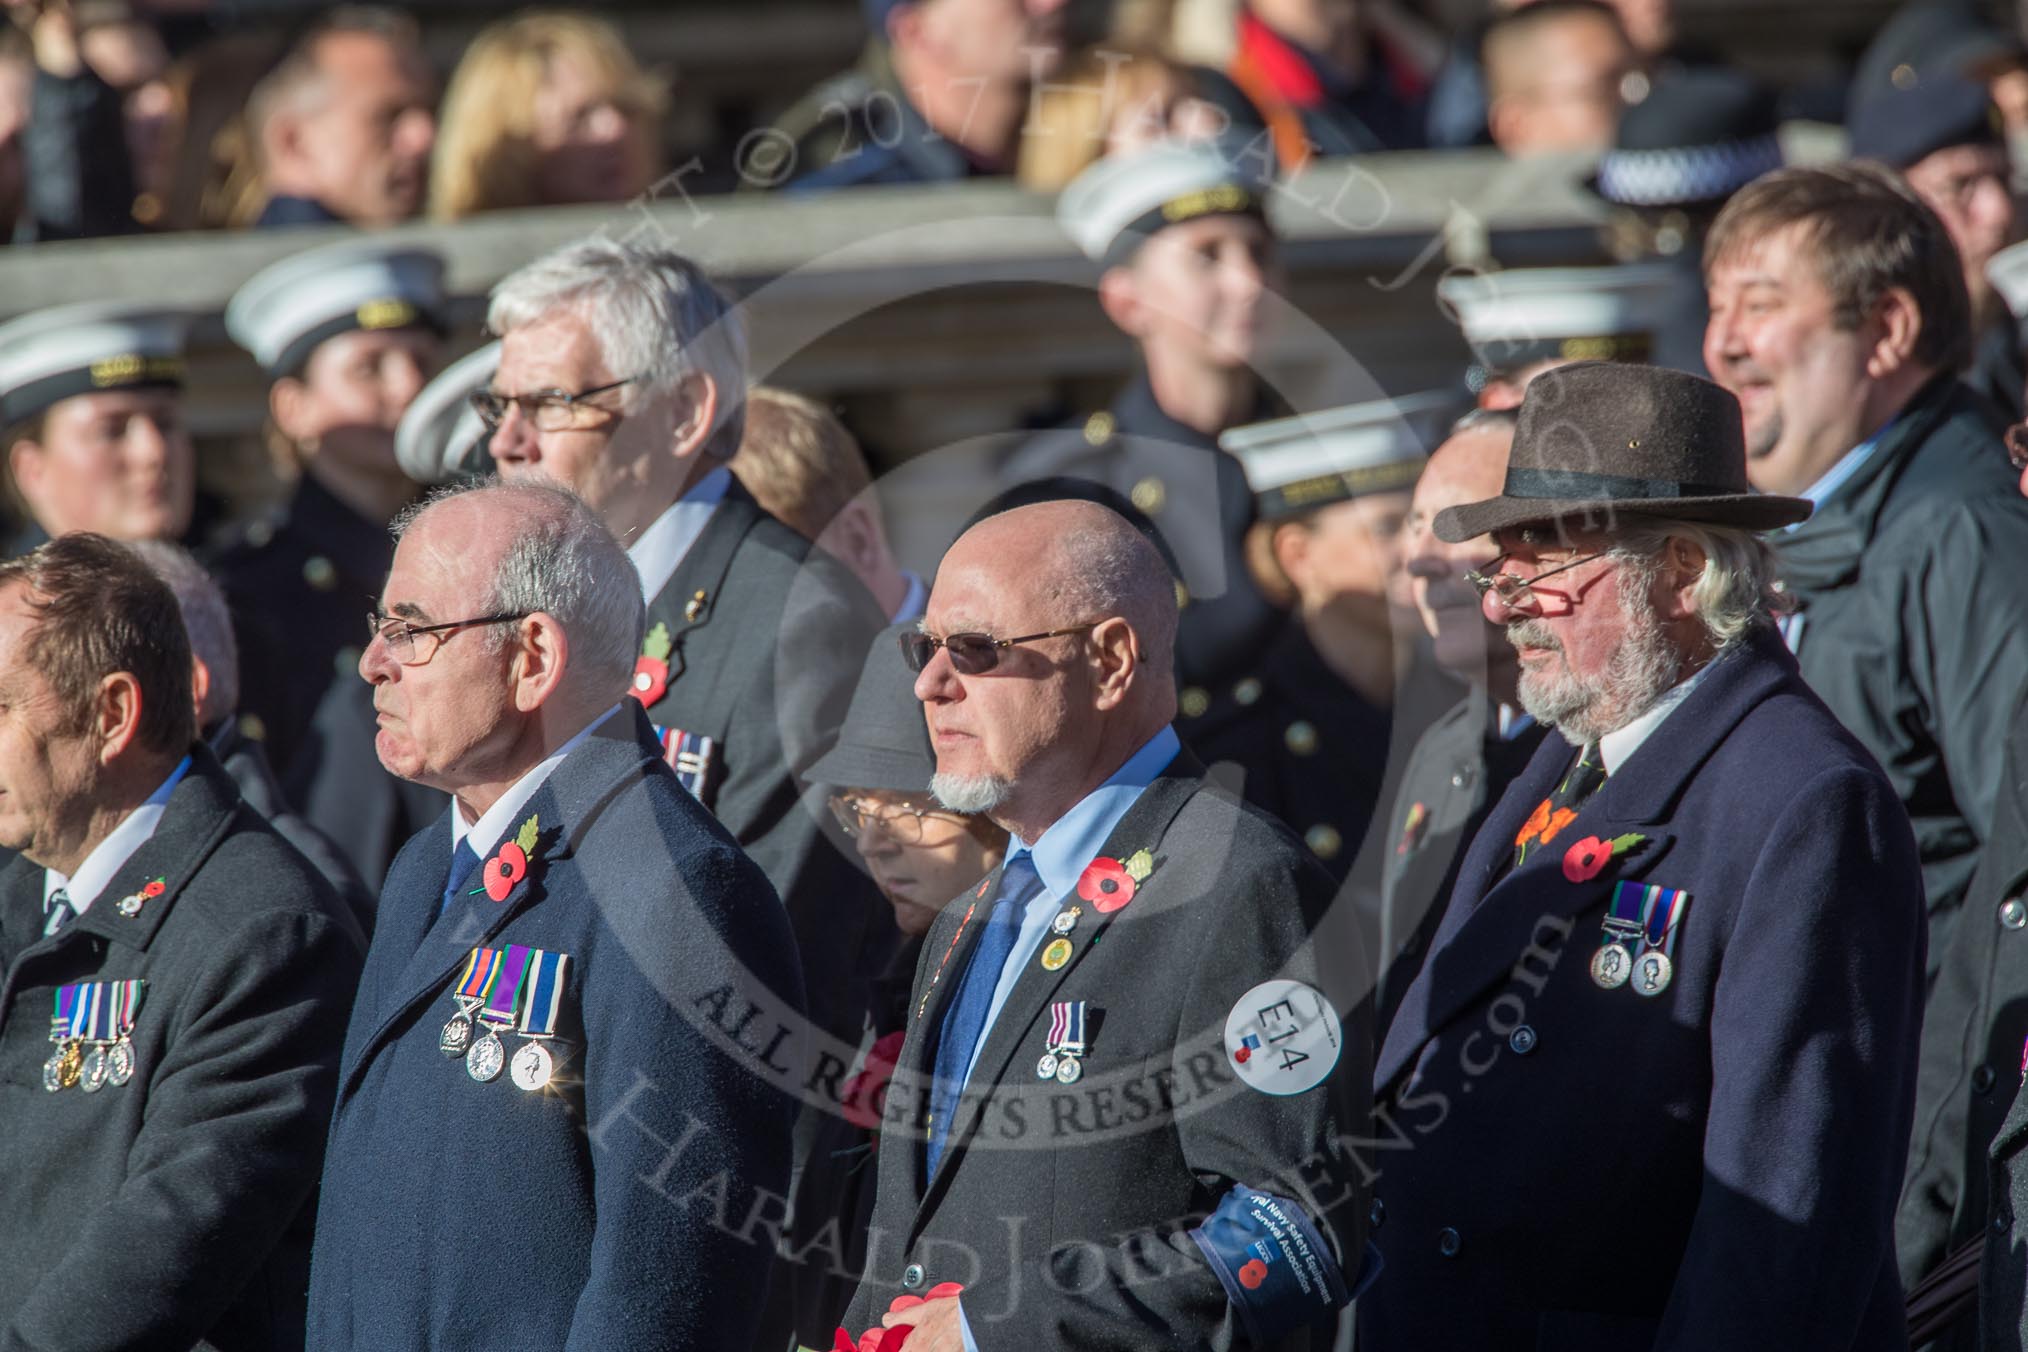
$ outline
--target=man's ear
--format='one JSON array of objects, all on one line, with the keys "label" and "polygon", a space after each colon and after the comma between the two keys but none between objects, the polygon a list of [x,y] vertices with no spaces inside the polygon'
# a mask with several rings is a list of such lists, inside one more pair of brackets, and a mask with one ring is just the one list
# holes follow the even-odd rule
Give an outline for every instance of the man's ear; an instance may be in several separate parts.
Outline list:
[{"label": "man's ear", "polygon": [[110,764],[137,742],[143,706],[143,697],[139,682],[131,672],[114,672],[102,678],[94,695],[91,728],[99,743],[98,759],[101,765]]},{"label": "man's ear", "polygon": [[717,426],[719,406],[719,391],[713,378],[700,372],[684,378],[675,393],[674,424],[671,436],[675,454],[680,458],[694,453],[706,443]]},{"label": "man's ear", "polygon": [[1693,602],[1693,592],[1710,560],[1702,547],[1687,539],[1672,537],[1665,544],[1663,555],[1663,572],[1660,584],[1664,594],[1656,599],[1660,616],[1666,623],[1694,619],[1696,612]]},{"label": "man's ear", "polygon": [[201,736],[203,729],[203,712],[212,684],[212,674],[207,664],[200,658],[193,655],[192,664],[192,682],[193,704],[197,714],[198,728]]},{"label": "man's ear", "polygon": [[534,713],[553,696],[561,684],[567,667],[569,643],[563,627],[549,614],[537,611],[520,621],[515,632],[510,685],[513,707],[519,712]]},{"label": "man's ear", "polygon": [[1891,287],[1876,302],[1873,318],[1878,330],[1874,345],[1868,355],[1867,374],[1874,379],[1883,379],[1900,371],[1912,362],[1923,330],[1923,318],[1918,304],[1910,291],[1903,287]]},{"label": "man's ear", "polygon": [[876,570],[881,564],[884,551],[883,533],[864,495],[848,503],[821,531],[818,542],[822,548],[856,574],[864,576]]},{"label": "man's ear", "polygon": [[1137,636],[1124,618],[1115,616],[1104,620],[1092,629],[1090,636],[1098,668],[1094,705],[1101,710],[1110,710],[1122,706],[1134,686],[1141,661]]},{"label": "man's ear", "polygon": [[1146,308],[1141,302],[1131,265],[1121,265],[1106,270],[1099,279],[1098,296],[1103,311],[1115,327],[1131,337],[1141,337],[1147,325]]}]

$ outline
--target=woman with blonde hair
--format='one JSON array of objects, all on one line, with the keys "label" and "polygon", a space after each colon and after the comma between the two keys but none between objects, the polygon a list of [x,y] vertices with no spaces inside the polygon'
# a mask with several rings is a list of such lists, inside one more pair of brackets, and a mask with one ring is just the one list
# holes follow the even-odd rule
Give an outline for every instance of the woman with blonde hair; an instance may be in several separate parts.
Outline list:
[{"label": "woman with blonde hair", "polygon": [[1119,44],[1087,50],[1069,61],[1063,73],[1037,89],[1022,140],[1017,176],[1023,187],[1042,193],[1057,193],[1087,167],[1105,155],[1128,153],[1163,139],[1214,141],[1229,129],[1229,118],[1198,95],[1195,70],[1146,47]]},{"label": "woman with blonde hair", "polygon": [[470,44],[454,73],[443,102],[430,189],[430,213],[439,220],[455,220],[483,211],[517,207],[626,201],[648,190],[662,171],[661,121],[667,100],[666,89],[636,63],[612,24],[580,13],[532,10],[488,26]]}]

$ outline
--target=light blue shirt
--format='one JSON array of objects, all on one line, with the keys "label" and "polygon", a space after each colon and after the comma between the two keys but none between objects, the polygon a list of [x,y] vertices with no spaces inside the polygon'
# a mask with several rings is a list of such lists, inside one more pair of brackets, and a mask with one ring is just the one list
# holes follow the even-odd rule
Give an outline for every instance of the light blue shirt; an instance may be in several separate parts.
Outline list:
[{"label": "light blue shirt", "polygon": [[[1800,495],[1812,503],[1813,507],[1820,507],[1865,464],[1888,431],[1895,425],[1898,415],[1847,453],[1818,480]],[[1791,531],[1803,523],[1795,523],[1783,529]]]},{"label": "light blue shirt", "polygon": [[[1173,761],[1182,748],[1174,728],[1166,726],[1134,753],[1112,776],[1047,829],[1040,840],[1032,843],[1014,837],[1007,859],[1029,853],[1043,887],[1026,905],[1014,945],[1005,963],[979,1037],[965,1070],[967,1084],[980,1051],[1012,990],[1065,899],[1074,895],[1079,879],[1142,793]],[[960,1300],[960,1328],[966,1352],[979,1352]]]},{"label": "light blue shirt", "polygon": [[728,492],[732,476],[729,468],[721,464],[701,477],[627,548],[639,576],[645,600],[651,604],[666,585],[704,529],[712,513]]}]

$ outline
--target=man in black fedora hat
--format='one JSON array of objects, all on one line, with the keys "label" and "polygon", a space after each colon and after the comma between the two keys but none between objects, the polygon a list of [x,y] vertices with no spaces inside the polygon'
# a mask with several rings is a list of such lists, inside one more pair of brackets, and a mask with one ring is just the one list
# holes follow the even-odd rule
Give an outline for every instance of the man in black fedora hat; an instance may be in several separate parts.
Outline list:
[{"label": "man in black fedora hat", "polygon": [[1808,503],[1751,490],[1736,401],[1709,381],[1654,368],[1584,362],[1537,377],[1523,404],[1501,495],[1441,511],[1434,532],[1448,542],[1491,536],[1474,582],[1518,653],[1521,704],[1555,731],[1493,809],[1463,860],[1449,907],[1376,1057],[1376,1228],[1386,1274],[1360,1302],[1362,1347],[1888,1348],[1905,1336],[1892,1241],[1896,1178],[1905,1147],[1922,989],[1923,911],[1914,840],[1887,778],[1802,681],[1773,624],[1773,555],[1758,533],[1805,518]]}]

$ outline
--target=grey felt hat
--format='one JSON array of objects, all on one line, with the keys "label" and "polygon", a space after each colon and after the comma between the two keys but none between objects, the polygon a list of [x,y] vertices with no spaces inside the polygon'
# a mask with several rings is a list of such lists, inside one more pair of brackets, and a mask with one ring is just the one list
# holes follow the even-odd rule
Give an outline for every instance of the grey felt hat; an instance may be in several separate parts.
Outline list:
[{"label": "grey felt hat", "polygon": [[1805,520],[1812,510],[1808,500],[1760,494],[1748,483],[1741,407],[1733,395],[1709,380],[1664,368],[1602,362],[1582,362],[1548,371],[1531,382],[1524,396],[1501,496],[1442,510],[1432,524],[1437,537],[1453,544],[1507,528],[1554,522],[1608,526],[1622,516],[1770,530]]},{"label": "grey felt hat", "polygon": [[811,768],[807,777],[813,782],[841,788],[888,790],[916,794],[925,792],[935,771],[935,758],[921,705],[912,691],[917,676],[906,667],[898,636],[915,628],[911,621],[888,627],[871,644],[836,743]]}]

